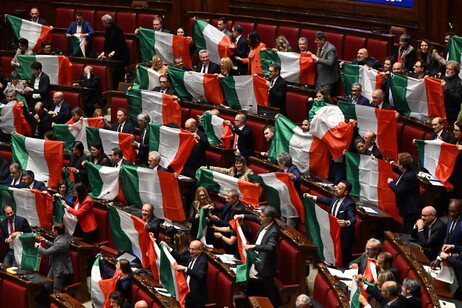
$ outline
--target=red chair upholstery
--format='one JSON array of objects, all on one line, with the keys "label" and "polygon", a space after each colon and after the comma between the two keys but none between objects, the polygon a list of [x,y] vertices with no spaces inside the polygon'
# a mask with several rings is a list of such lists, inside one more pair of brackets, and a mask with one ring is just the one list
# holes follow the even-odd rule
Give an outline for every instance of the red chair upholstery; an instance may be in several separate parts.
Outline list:
[{"label": "red chair upholstery", "polygon": [[396,130],[398,145],[398,150],[400,153],[400,142],[402,139],[404,127],[404,124],[399,122],[397,122],[396,125]]},{"label": "red chair upholstery", "polygon": [[189,112],[190,112],[189,108],[181,107],[181,123],[184,123],[188,118],[189,120]]},{"label": "red chair upholstery", "polygon": [[105,15],[108,14],[112,17],[114,22],[117,23],[116,20],[116,12],[114,11],[97,10],[95,13],[95,24],[93,28],[94,29],[97,31],[100,31],[104,32],[105,30],[104,26],[103,26],[101,18]]},{"label": "red chair upholstery", "polygon": [[308,114],[309,108],[306,102],[307,96],[291,92],[287,92],[286,97],[287,113],[287,117],[295,123],[301,123],[305,119],[306,119]]},{"label": "red chair upholstery", "polygon": [[414,138],[415,139],[419,140],[423,140],[425,136],[425,132],[409,125],[404,125],[403,132],[400,145],[399,150],[401,152],[407,152],[414,156],[418,156],[417,148],[416,147],[413,143]]},{"label": "red chair upholstery", "polygon": [[278,35],[284,35],[288,41],[293,51],[297,51],[298,49],[298,43],[299,33],[300,29],[298,28],[282,26],[278,26]]},{"label": "red chair upholstery", "polygon": [[109,224],[108,214],[107,210],[94,206],[93,209],[95,219],[98,223],[98,225],[96,231],[96,242],[99,243],[106,242],[110,239]]},{"label": "red chair upholstery", "polygon": [[193,26],[194,22],[195,22],[193,17],[190,17],[188,20],[188,29],[189,33],[192,33]]},{"label": "red chair upholstery", "polygon": [[343,45],[344,47],[344,34],[328,32],[326,32],[327,38],[327,40],[335,46],[337,51],[337,55],[338,59],[344,59],[344,50]]},{"label": "red chair upholstery", "polygon": [[135,46],[135,43],[133,39],[125,39],[126,42],[128,47],[129,53],[129,64],[133,64],[138,63],[138,51]]},{"label": "red chair upholstery", "polygon": [[255,30],[259,35],[262,42],[266,44],[267,48],[271,48],[274,47],[274,41],[276,37],[277,26],[276,25],[258,24],[257,24],[255,28]]},{"label": "red chair upholstery", "polygon": [[75,10],[70,8],[56,8],[55,13],[56,18],[55,19],[55,25],[53,25],[57,28],[68,28],[70,23],[70,22],[75,20],[74,14]]},{"label": "red chair upholstery", "polygon": [[76,82],[80,81],[80,78],[83,73],[83,72],[85,65],[86,64],[80,63],[73,63],[72,66],[72,78],[74,82]]},{"label": "red chair upholstery", "polygon": [[[64,100],[68,102],[70,104],[71,108],[72,109],[76,107],[81,107],[80,104],[80,93],[72,92],[62,91],[64,95]],[[56,91],[50,91],[51,98],[53,96]]]},{"label": "red chair upholstery", "polygon": [[378,40],[369,38],[367,41],[367,47],[369,56],[377,59],[383,63],[384,59],[388,56],[389,43],[386,41]]},{"label": "red chair upholstery", "polygon": [[58,48],[64,55],[67,55],[68,53],[68,39],[64,37],[65,36],[61,33],[52,33],[52,47]]},{"label": "red chair upholstery", "polygon": [[136,13],[128,12],[117,12],[117,25],[122,29],[124,33],[134,33],[137,23],[136,19],[137,19]]},{"label": "red chair upholstery", "polygon": [[60,308],[60,306],[58,306],[54,303],[51,303],[49,308]]},{"label": "red chair upholstery", "polygon": [[344,45],[349,47],[344,50],[343,57],[342,59],[351,61],[351,60],[355,59],[357,55],[357,51],[361,48],[365,48],[366,46],[366,38],[349,35],[345,35]]},{"label": "red chair upholstery", "polygon": [[356,239],[355,244],[353,247],[352,252],[354,254],[361,254],[364,250],[364,240],[363,235],[361,231],[363,221],[362,220],[357,214],[356,216],[356,222],[354,226]]},{"label": "red chair upholstery", "polygon": [[5,77],[9,76],[12,71],[14,71],[14,67],[12,66],[11,65],[11,60],[14,58],[10,56],[1,56],[1,62],[0,64],[1,72],[4,76]]},{"label": "red chair upholstery", "polygon": [[406,260],[402,256],[398,254],[395,259],[393,265],[394,267],[398,269],[399,275],[401,279],[407,277],[410,269],[410,267]]},{"label": "red chair upholstery", "polygon": [[149,29],[152,29],[152,23],[154,18],[158,16],[158,15],[153,14],[149,14],[139,13],[137,17],[137,27],[141,27]]},{"label": "red chair upholstery", "polygon": [[94,74],[98,76],[100,79],[100,84],[101,92],[104,92],[108,90],[110,86],[108,80],[108,67],[106,66],[93,65]]},{"label": "red chair upholstery", "polygon": [[206,154],[206,160],[208,165],[213,166],[221,166],[221,162],[222,156],[219,154],[215,152],[209,151],[207,149]]},{"label": "red chair upholstery", "polygon": [[397,250],[387,241],[386,240],[383,244],[382,249],[382,251],[387,251],[391,253],[394,259],[395,259],[397,254],[398,254]]},{"label": "red chair upholstery", "polygon": [[131,297],[132,301],[136,301],[138,300],[137,297],[139,290],[140,289],[138,285],[134,283],[132,283],[131,286]]},{"label": "red chair upholstery", "polygon": [[120,108],[124,108],[128,110],[128,103],[126,98],[116,97],[112,97],[111,102],[110,100],[111,114],[111,120],[112,122],[116,122],[117,120],[116,113],[117,115],[117,109]]},{"label": "red chair upholstery", "polygon": [[204,110],[194,109],[190,109],[189,113],[188,118],[184,119],[181,124],[183,124],[180,126],[183,126],[185,121],[190,118],[192,118],[196,120],[204,113]]},{"label": "red chair upholstery", "polygon": [[100,36],[93,36],[92,39],[92,50],[99,54],[100,53],[103,51],[104,46],[104,42],[105,38]]},{"label": "red chair upholstery", "polygon": [[308,42],[308,49],[312,52],[316,53],[317,47],[315,43],[315,35],[317,31],[318,30],[306,29],[300,29],[300,37],[304,37],[307,38]]},{"label": "red chair upholstery", "polygon": [[[247,22],[235,21],[234,24],[238,24],[241,25],[243,31],[242,35],[244,36],[242,37],[247,37],[247,36],[250,32],[254,31],[255,27],[255,23]],[[259,34],[261,34],[260,32]]]},{"label": "red chair upholstery", "polygon": [[246,221],[251,230],[251,239],[247,239],[252,243],[254,243],[256,240],[258,231],[259,231],[261,227],[262,226],[257,223],[252,221]]},{"label": "red chair upholstery", "polygon": [[26,288],[8,280],[3,279],[2,283],[1,294],[1,307],[21,307],[28,308],[27,297],[27,292]]},{"label": "red chair upholstery", "polygon": [[[212,262],[208,262],[207,280],[207,284],[208,294],[209,304],[213,303],[216,304],[217,298],[221,295],[217,295],[218,290],[216,286],[217,281],[218,279],[219,271]],[[219,290],[220,293],[223,290]]]},{"label": "red chair upholstery", "polygon": [[[2,158],[7,161],[11,163],[12,161],[12,152],[10,151],[0,151],[1,155]],[[0,249],[2,248],[0,245]]]},{"label": "red chair upholstery", "polygon": [[49,256],[42,255],[41,258],[39,265],[39,274],[43,276],[47,276],[50,268],[49,260]]},{"label": "red chair upholstery", "polygon": [[278,244],[276,248],[278,265],[276,278],[285,286],[294,285],[299,285],[299,272],[304,269],[300,269],[298,265],[298,261],[299,251],[286,240],[281,239]]},{"label": "red chair upholstery", "polygon": [[325,307],[328,308],[334,308],[341,307],[337,297],[336,296],[334,291],[333,290],[329,290],[327,293],[326,298],[326,303]]},{"label": "red chair upholstery", "polygon": [[249,167],[253,170],[254,174],[259,174],[271,172],[269,170],[256,165],[250,164]]},{"label": "red chair upholstery", "polygon": [[[136,298],[135,296],[134,298],[132,294],[132,302],[141,301],[139,300],[144,300],[148,303],[148,307],[154,304],[154,300],[151,297],[151,296],[146,293],[143,289],[139,288],[136,294]],[[133,285],[132,283],[132,289],[133,287],[134,283]]]},{"label": "red chair upholstery", "polygon": [[330,289],[330,287],[327,281],[319,274],[318,273],[315,279],[313,293],[313,297],[322,307],[326,307],[327,298],[327,294]]},{"label": "red chair upholstery", "polygon": [[265,126],[264,124],[250,121],[246,121],[248,122],[246,123],[252,130],[253,137],[254,141],[254,149],[257,151],[262,152],[267,150],[267,146],[266,141],[263,134],[263,130]]},{"label": "red chair upholstery", "polygon": [[[95,29],[95,11],[93,10],[77,10],[77,12],[81,12],[85,21],[89,22],[93,29]],[[101,23],[101,19],[97,20],[96,19],[96,23]]]},{"label": "red chair upholstery", "polygon": [[233,290],[232,286],[233,282],[223,273],[219,271],[217,278],[216,285],[215,283],[216,291],[216,298],[215,302],[217,307],[232,307],[233,305]]}]

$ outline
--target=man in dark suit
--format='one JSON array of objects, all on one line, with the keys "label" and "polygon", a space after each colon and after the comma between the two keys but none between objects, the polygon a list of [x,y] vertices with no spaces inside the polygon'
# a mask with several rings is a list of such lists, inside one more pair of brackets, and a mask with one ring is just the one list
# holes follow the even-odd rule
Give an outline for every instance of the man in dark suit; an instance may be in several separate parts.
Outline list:
[{"label": "man in dark suit", "polygon": [[32,94],[32,96],[29,107],[32,108],[38,101],[43,102],[46,108],[48,108],[50,104],[49,97],[50,83],[50,79],[48,75],[42,71],[42,64],[39,62],[34,62],[31,64],[32,74],[31,80],[29,86],[25,87],[25,91]]},{"label": "man in dark suit", "polygon": [[315,42],[317,46],[316,54],[311,55],[315,63],[317,75],[316,78],[316,90],[324,89],[331,92],[338,80],[337,52],[335,46],[327,41],[327,35],[323,32],[317,32],[315,35]]},{"label": "man in dark suit", "polygon": [[151,151],[150,153],[149,151],[148,162],[148,168],[159,171],[162,171],[167,172],[168,170],[160,165],[161,155],[156,151]]},{"label": "man in dark suit", "polygon": [[452,135],[446,130],[444,128],[444,121],[443,119],[439,117],[435,117],[432,121],[432,127],[434,132],[431,134],[430,139],[431,140],[439,139],[443,141],[448,143],[452,143],[453,139]]},{"label": "man in dark suit", "polygon": [[379,150],[377,145],[375,141],[377,137],[375,132],[371,131],[366,131],[368,132],[365,132],[363,137],[365,141],[365,147],[367,148],[366,153],[366,155],[372,155],[376,158],[381,159],[383,159],[383,156]]},{"label": "man in dark suit", "polygon": [[244,114],[238,113],[235,117],[233,125],[228,119],[224,122],[231,127],[234,133],[234,147],[236,150],[236,154],[245,157],[247,160],[249,156],[254,155],[254,149],[253,134],[251,129],[246,123],[246,117]]},{"label": "man in dark suit", "polygon": [[287,83],[280,75],[281,67],[278,63],[273,63],[269,66],[268,70],[270,81],[265,81],[269,89],[268,98],[268,106],[274,107],[280,109],[280,114],[287,115],[286,103]]},{"label": "man in dark suit", "polygon": [[[226,202],[223,206],[214,208],[213,213],[210,217],[211,221],[215,224],[221,227],[225,226],[229,226],[229,221],[234,219],[234,215],[238,214],[242,214],[246,211],[245,206],[239,199],[239,193],[236,189],[232,189],[227,192],[226,198]],[[221,212],[221,219],[216,215]]]},{"label": "man in dark suit", "polygon": [[190,291],[185,300],[186,308],[204,308],[208,301],[207,284],[208,261],[206,256],[202,253],[203,247],[202,242],[195,240],[189,244],[189,255],[184,256],[172,251],[172,254],[179,264],[175,268],[176,271],[183,271],[185,275]]},{"label": "man in dark suit", "polygon": [[52,118],[52,122],[59,124],[63,124],[67,122],[71,117],[71,106],[64,99],[64,93],[59,91],[54,93],[53,98],[53,102],[48,112]]},{"label": "man in dark suit", "polygon": [[456,120],[460,110],[460,106],[462,99],[462,89],[461,78],[459,77],[460,65],[458,62],[450,60],[446,65],[446,71],[445,75],[442,80],[442,85],[443,89],[445,106],[447,118],[449,125],[453,125]]},{"label": "man in dark suit", "polygon": [[233,37],[231,32],[227,29],[228,23],[228,21],[226,17],[220,17],[218,20],[216,28],[221,32],[226,35],[232,39]]},{"label": "man in dark suit", "polygon": [[159,218],[155,216],[154,211],[154,205],[149,203],[145,203],[147,204],[143,204],[140,217],[145,222],[145,226],[144,226],[147,231],[150,232],[154,233],[154,238],[158,238],[160,227],[164,220]]},{"label": "man in dark suit", "polygon": [[123,166],[121,165],[133,165],[131,162],[124,158],[123,157],[123,153],[121,149],[119,148],[114,148],[111,150],[111,154],[109,155],[112,162],[112,167],[115,167],[119,169]]},{"label": "man in dark suit", "polygon": [[171,33],[171,31],[163,27],[163,19],[160,17],[155,17],[153,20],[153,30],[162,32],[167,33]]},{"label": "man in dark suit", "polygon": [[13,208],[9,205],[3,205],[3,213],[6,218],[0,222],[1,236],[2,241],[6,244],[5,247],[5,258],[3,262],[7,265],[16,266],[14,254],[14,250],[12,245],[14,238],[18,235],[22,233],[28,233],[32,232],[29,224],[26,218],[21,217],[15,215]]},{"label": "man in dark suit", "polygon": [[416,224],[415,224],[411,234],[412,238],[417,239],[418,244],[424,248],[428,248],[423,252],[430,260],[434,260],[437,256],[442,247],[446,232],[446,226],[437,216],[437,212],[435,208],[431,206],[423,207],[421,214],[421,218],[417,220]]},{"label": "man in dark suit", "polygon": [[[374,270],[371,269],[375,267],[375,273],[377,270],[376,261],[379,253],[381,252],[382,245],[380,241],[374,238],[372,238],[367,241],[365,248],[365,251],[360,256],[349,263],[349,268],[354,269],[358,269],[358,274],[364,274],[366,270],[367,264],[371,264],[370,272],[369,270],[367,271],[374,276]],[[376,279],[373,279],[367,278],[371,282]]]},{"label": "man in dark suit", "polygon": [[[386,281],[382,286],[382,295],[384,300],[381,304],[381,307],[386,308],[401,308],[406,307],[406,300],[400,293],[400,288],[395,281]],[[366,298],[362,295],[359,296],[359,301],[362,305],[366,307],[370,307],[370,306]]]},{"label": "man in dark suit", "polygon": [[22,172],[21,165],[18,163],[12,163],[9,168],[9,172],[10,172],[9,176],[4,180],[0,182],[0,185],[11,187],[14,187],[20,184],[22,180]]},{"label": "man in dark suit", "polygon": [[50,115],[46,112],[44,102],[37,102],[34,107],[34,111],[28,115],[28,121],[30,124],[33,137],[43,139],[46,132],[52,129],[52,119]]},{"label": "man in dark suit", "polygon": [[239,71],[241,75],[246,75],[248,71],[247,67],[248,66],[241,61],[237,61],[234,57],[247,58],[249,51],[249,46],[247,41],[242,35],[243,31],[241,25],[235,24],[232,28],[232,42],[236,44],[236,46],[233,50],[233,54],[232,58],[234,65],[238,67],[238,71]]},{"label": "man in dark suit", "polygon": [[41,254],[45,255],[50,257],[50,264],[51,266],[47,277],[53,279],[53,282],[44,286],[52,293],[59,293],[62,291],[63,285],[68,275],[73,273],[72,265],[69,253],[70,247],[70,238],[64,234],[64,225],[61,223],[54,223],[52,230],[53,235],[55,238],[53,242],[49,241],[42,237],[40,237],[40,241],[50,248],[43,248],[40,243],[35,243],[35,246]]},{"label": "man in dark suit", "polygon": [[183,169],[182,174],[192,178],[195,178],[196,171],[202,166],[207,165],[206,158],[206,150],[210,145],[206,134],[198,129],[198,124],[196,120],[190,117],[185,123],[185,129],[190,132],[197,141],[192,150],[185,164]]},{"label": "man in dark suit", "polygon": [[183,62],[183,58],[180,56],[176,56],[175,58],[174,56],[174,61],[173,66],[183,70],[186,71],[190,71],[193,70],[189,67],[185,67]]},{"label": "man in dark suit", "polygon": [[329,213],[336,217],[338,223],[341,228],[341,236],[342,258],[344,266],[348,265],[351,257],[351,253],[355,240],[354,226],[356,222],[355,212],[356,206],[354,200],[349,195],[353,185],[347,181],[340,181],[336,187],[334,197],[328,198],[313,195],[306,193],[305,196],[310,198],[317,202],[324,204],[329,205]]},{"label": "man in dark suit", "polygon": [[421,299],[420,297],[422,284],[419,280],[411,278],[405,278],[401,287],[401,294],[406,300],[406,306],[404,307],[415,308],[420,308],[421,306]]},{"label": "man in dark suit", "polygon": [[360,105],[369,106],[370,104],[369,100],[365,97],[361,95],[362,87],[360,83],[353,83],[351,87],[351,96],[348,97],[348,102],[352,102],[351,103]]},{"label": "man in dark suit", "polygon": [[382,90],[381,89],[377,89],[372,92],[372,101],[369,106],[372,107],[380,109],[391,110],[395,110],[393,106],[389,103],[385,101],[384,100],[384,94]]},{"label": "man in dark suit", "polygon": [[[82,37],[85,37],[87,43],[86,50],[87,57],[91,51],[91,39],[95,32],[91,26],[89,22],[85,21],[81,12],[75,12],[75,21],[71,23],[64,35],[67,39],[71,37],[75,34],[79,32]],[[75,56],[77,50],[72,49],[69,54],[71,56]]]},{"label": "man in dark suit", "polygon": [[121,132],[125,133],[134,134],[134,127],[130,120],[128,118],[128,111],[124,108],[118,108],[117,113],[117,123],[113,124],[112,126],[112,130],[117,132]]},{"label": "man in dark suit", "polygon": [[16,188],[20,188],[35,189],[39,190],[43,192],[47,192],[47,190],[46,186],[44,182],[38,181],[35,180],[35,176],[32,170],[27,170],[23,173],[22,177],[22,181],[20,185],[16,186]]},{"label": "man in dark suit", "polygon": [[393,266],[394,259],[392,254],[387,251],[383,251],[378,254],[376,263],[377,265],[377,275],[382,272],[389,271],[394,275],[395,281],[401,281],[398,269],[394,267]]},{"label": "man in dark suit", "polygon": [[171,80],[169,76],[167,75],[161,75],[159,78],[159,80],[160,86],[158,86],[154,87],[152,91],[159,92],[171,95],[176,95],[176,91],[172,88],[171,84]]},{"label": "man in dark suit", "polygon": [[358,50],[356,59],[352,60],[352,64],[365,65],[371,68],[378,70],[383,68],[383,65],[376,59],[372,57],[369,57],[367,48],[362,48]]},{"label": "man in dark suit", "polygon": [[199,51],[199,58],[201,62],[196,67],[195,71],[200,73],[219,74],[221,73],[220,65],[211,61],[210,60],[209,50],[203,49]]},{"label": "man in dark suit", "polygon": [[35,7],[31,9],[30,14],[30,21],[43,25],[48,26],[50,26],[47,21],[43,18],[40,17],[40,15],[39,10]]},{"label": "man in dark suit", "polygon": [[140,128],[140,137],[139,142],[134,139],[132,140],[131,145],[137,149],[138,149],[138,163],[142,165],[147,166],[148,165],[149,143],[149,128],[150,118],[147,113],[142,113],[137,116],[138,123]]}]

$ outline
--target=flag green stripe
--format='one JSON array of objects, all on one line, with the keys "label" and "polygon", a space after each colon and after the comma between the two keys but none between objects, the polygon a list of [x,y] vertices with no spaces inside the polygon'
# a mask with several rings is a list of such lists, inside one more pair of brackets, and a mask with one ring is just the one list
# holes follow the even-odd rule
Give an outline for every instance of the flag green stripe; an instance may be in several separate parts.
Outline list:
[{"label": "flag green stripe", "polygon": [[134,83],[135,85],[139,85],[140,89],[146,89],[151,90],[153,89],[149,89],[149,79],[148,68],[142,65],[138,65],[137,71],[136,74],[136,78]]},{"label": "flag green stripe", "polygon": [[83,55],[82,50],[80,47],[80,39],[75,36],[71,36],[70,39],[70,50],[69,54],[72,55],[74,55],[76,57],[84,57],[84,53]]},{"label": "flag green stripe", "polygon": [[143,202],[140,197],[139,190],[140,192],[139,185],[139,179],[137,171],[138,167],[136,166],[131,166],[127,165],[122,167],[119,171],[120,188],[122,188],[126,201],[130,204],[136,205],[137,207],[141,207]]},{"label": "flag green stripe", "polygon": [[141,56],[142,62],[151,62],[152,58],[156,53],[154,48],[155,44],[155,39],[154,30],[140,27],[138,32],[139,38]]},{"label": "flag green stripe", "polygon": [[197,18],[193,25],[193,29],[192,33],[194,44],[196,47],[195,54],[199,54],[198,53],[201,49],[205,49],[207,48],[205,39],[203,35],[204,28],[205,29],[208,25],[208,23],[203,20],[199,18]]},{"label": "flag green stripe", "polygon": [[317,111],[326,106],[326,104],[322,98],[321,100],[317,100],[313,101],[313,103],[308,115],[308,119],[310,123],[313,119]]},{"label": "flag green stripe", "polygon": [[192,97],[190,93],[188,92],[184,83],[184,77],[185,71],[182,70],[172,66],[169,66],[168,71],[172,81],[174,87],[177,94],[180,98],[184,100],[191,101]]},{"label": "flag green stripe", "polygon": [[55,222],[62,223],[63,221],[63,216],[65,211],[64,208],[61,203],[62,198],[55,195],[54,197],[53,208],[52,222],[54,223]]},{"label": "flag green stripe", "polygon": [[351,120],[349,119],[357,120],[356,109],[356,105],[352,103],[350,103],[346,101],[340,101],[339,100],[338,105],[340,109],[344,115],[345,116],[345,120]]},{"label": "flag green stripe", "polygon": [[270,148],[268,154],[268,156],[276,159],[281,152],[285,152],[289,153],[289,149],[290,141],[293,135],[293,130],[297,126],[287,118],[281,114],[279,114],[275,122],[274,133]]},{"label": "flag green stripe", "polygon": [[200,117],[200,121],[203,127],[208,139],[209,143],[219,145],[223,144],[222,143],[221,141],[215,134],[212,123],[212,115],[210,112],[206,112]]},{"label": "flag green stripe", "polygon": [[18,40],[21,38],[20,35],[20,31],[22,24],[22,19],[15,16],[9,15],[8,14],[7,18],[10,23],[12,29],[15,35]]},{"label": "flag green stripe", "polygon": [[116,208],[112,206],[108,206],[109,222],[113,240],[118,250],[125,250],[129,252],[133,252],[131,241],[122,228],[120,219],[119,214]]},{"label": "flag green stripe", "polygon": [[359,81],[359,75],[360,65],[347,63],[344,63],[344,64],[341,70],[341,76],[342,82],[344,86],[345,92],[347,95],[351,95],[351,85],[354,83],[358,83]]},{"label": "flag green stripe", "polygon": [[220,78],[220,82],[226,99],[226,101],[230,107],[234,109],[240,110],[242,109],[237,92],[236,93],[235,82],[233,76],[227,76],[229,77]]},{"label": "flag green stripe", "polygon": [[425,160],[425,142],[422,140],[415,140],[415,144],[417,148],[418,153],[420,162],[421,165],[424,166]]},{"label": "flag green stripe", "polygon": [[149,150],[152,151],[157,151],[159,150],[160,140],[160,129],[162,125],[157,123],[151,123],[149,129]]},{"label": "flag green stripe", "polygon": [[100,175],[99,171],[102,166],[93,164],[89,162],[88,161],[85,165],[85,169],[88,177],[89,183],[89,185],[92,189],[89,195],[94,198],[98,198],[101,194],[103,187],[103,181]]},{"label": "flag green stripe", "polygon": [[209,190],[209,191],[212,190],[218,192],[220,191],[220,185],[214,181],[213,172],[212,170],[206,169],[198,169],[196,173],[197,183],[198,181],[198,186],[202,186]]},{"label": "flag green stripe", "polygon": [[347,179],[352,185],[352,189],[350,193],[350,195],[355,196],[353,197],[359,198],[360,194],[359,167],[360,165],[360,154],[348,152],[347,151],[345,155],[346,161],[346,171]]},{"label": "flag green stripe", "polygon": [[[99,132],[99,128],[96,128],[88,126],[86,128],[87,144],[87,148],[90,149],[93,144],[97,142],[102,143],[102,141]],[[102,149],[105,151],[108,149]]]},{"label": "flag green stripe", "polygon": [[324,248],[320,232],[320,228],[316,214],[315,206],[318,206],[309,198],[303,198],[304,209],[305,219],[305,226],[307,235],[309,238],[317,247],[316,251],[319,258],[324,262],[324,253],[323,255]]},{"label": "flag green stripe", "polygon": [[265,76],[269,76],[268,70],[270,65],[270,64],[275,63],[281,64],[281,61],[276,51],[270,50],[265,50],[267,51],[262,51],[260,52],[261,62],[263,73]]},{"label": "flag green stripe", "polygon": [[281,201],[280,199],[278,190],[277,190],[270,186],[266,184],[261,176],[249,174],[249,178],[253,180],[254,182],[259,183],[261,184],[264,190],[268,204],[272,206],[276,209],[277,209],[278,213],[281,213]]},{"label": "flag green stripe", "polygon": [[[10,189],[9,191],[9,187],[0,185],[0,204],[5,205],[11,205],[15,213],[16,211],[16,204],[13,192]],[[1,213],[0,211],[0,220],[6,218],[2,211]]]},{"label": "flag green stripe", "polygon": [[453,60],[460,63],[461,54],[462,50],[462,38],[460,37],[452,36],[454,37],[451,37],[448,43],[449,56],[449,60]]},{"label": "flag green stripe", "polygon": [[31,64],[36,61],[36,56],[34,55],[18,55],[18,62],[19,62],[21,66],[20,67],[16,67],[15,69],[21,79],[27,80],[31,80],[32,74]]},{"label": "flag green stripe", "polygon": [[400,114],[405,116],[409,116],[411,111],[409,106],[407,102],[407,92],[408,78],[400,74],[391,74],[388,78],[390,84],[393,97],[393,101],[396,108]]},{"label": "flag green stripe", "polygon": [[12,134],[11,137],[12,157],[12,161],[18,163],[20,163],[23,170],[27,170],[27,164],[29,156],[27,151],[26,150],[25,142],[26,138],[26,137],[16,134]]},{"label": "flag green stripe", "polygon": [[204,232],[204,228],[207,226],[207,222],[206,218],[208,217],[209,213],[209,209],[205,207],[202,207],[200,210],[200,214],[198,232],[196,238],[200,240],[201,239],[205,236]]},{"label": "flag green stripe", "polygon": [[65,143],[64,150],[70,152],[72,147],[76,140],[75,141],[75,137],[69,130],[69,125],[67,124],[55,124],[53,128],[54,131],[57,137],[57,140],[63,141]]},{"label": "flag green stripe", "polygon": [[19,239],[21,242],[23,247],[21,264],[21,268],[26,270],[37,271],[40,261],[40,254],[34,245],[37,240],[37,235],[34,233],[25,233],[20,235]]},{"label": "flag green stripe", "polygon": [[140,88],[138,85],[135,85],[127,92],[128,112],[129,117],[132,121],[132,123],[138,123],[137,118],[137,116],[143,112],[142,107],[142,96]]},{"label": "flag green stripe", "polygon": [[236,283],[240,283],[247,282],[249,278],[250,268],[251,270],[252,265],[257,263],[260,260],[256,252],[252,250],[248,250],[247,252],[246,250],[246,263],[244,264],[238,265],[236,269]]}]

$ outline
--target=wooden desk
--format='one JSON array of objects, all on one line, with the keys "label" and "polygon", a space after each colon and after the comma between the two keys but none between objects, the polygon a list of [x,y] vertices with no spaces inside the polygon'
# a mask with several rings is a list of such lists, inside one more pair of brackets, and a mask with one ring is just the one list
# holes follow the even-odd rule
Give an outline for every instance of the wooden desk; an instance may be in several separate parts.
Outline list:
[{"label": "wooden desk", "polygon": [[167,297],[160,294],[155,291],[155,286],[158,286],[154,281],[152,277],[148,276],[134,275],[134,279],[131,282],[135,284],[141,289],[152,299],[161,307],[180,307],[180,304],[176,301],[175,297]]},{"label": "wooden desk", "polygon": [[85,306],[80,302],[66,293],[53,293],[55,294],[50,294],[50,299],[52,303],[59,307],[66,308],[70,307],[77,308],[85,308]]},{"label": "wooden desk", "polygon": [[[345,292],[340,286],[340,281],[329,273],[327,266],[323,263],[318,263],[316,266],[318,270],[318,275],[321,275],[326,281],[334,292],[335,295],[341,308],[348,308],[350,307],[349,300],[350,297],[349,292]],[[324,294],[320,296],[327,296],[327,294]]]},{"label": "wooden desk", "polygon": [[256,308],[269,308],[274,307],[268,298],[266,297],[250,296],[248,299],[251,307]]}]

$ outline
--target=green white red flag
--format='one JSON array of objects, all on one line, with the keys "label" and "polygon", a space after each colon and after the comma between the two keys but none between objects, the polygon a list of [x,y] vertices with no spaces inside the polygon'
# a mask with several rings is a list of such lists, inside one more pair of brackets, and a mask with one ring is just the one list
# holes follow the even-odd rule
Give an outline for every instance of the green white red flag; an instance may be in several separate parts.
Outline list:
[{"label": "green white red flag", "polygon": [[260,51],[262,67],[265,76],[269,75],[268,71],[270,64],[277,63],[281,65],[281,69],[280,74],[287,82],[314,85],[315,83],[315,62],[312,58],[309,52],[298,53],[294,52],[281,52],[270,50]]},{"label": "green white red flag", "polygon": [[99,142],[103,145],[103,149],[107,156],[110,154],[113,148],[120,148],[123,153],[123,157],[133,163],[137,162],[136,161],[136,153],[134,148],[131,144],[132,138],[133,140],[133,135],[128,133],[115,132],[115,131],[88,126],[86,127],[87,147],[89,149],[93,143]]},{"label": "green white red flag", "polygon": [[51,27],[42,25],[31,21],[10,15],[6,15],[6,18],[10,24],[12,28],[14,34],[17,40],[24,38],[28,40],[28,48],[35,53],[39,53],[42,49],[41,44],[43,41],[47,41],[51,42],[52,40]]},{"label": "green white red flag", "polygon": [[230,76],[219,79],[221,84],[226,101],[231,108],[238,110],[243,110],[253,114],[257,114],[258,105],[264,106],[268,106],[268,87],[265,79],[259,76]]},{"label": "green white red flag", "polygon": [[81,33],[76,33],[70,36],[70,54],[76,57],[86,57],[86,49],[87,41],[86,37],[82,36]]},{"label": "green white red flag", "polygon": [[50,84],[71,85],[73,80],[72,75],[72,64],[68,57],[55,55],[18,55],[18,61],[21,66],[16,68],[16,71],[20,77],[20,79],[30,80],[32,75],[31,64],[35,62],[40,62],[42,65],[42,71],[48,75],[50,79]]},{"label": "green white red flag", "polygon": [[111,306],[109,296],[113,291],[115,291],[118,279],[122,274],[120,270],[116,272],[112,278],[102,279],[99,262],[100,263],[102,257],[97,257],[93,264],[91,271],[91,280],[90,284],[91,292],[91,299],[93,307],[98,308],[110,308]]},{"label": "green white red flag", "polygon": [[14,254],[15,260],[18,267],[25,270],[34,271],[38,271],[39,266],[40,262],[41,256],[37,249],[34,245],[37,241],[37,234],[33,233],[24,233],[15,237],[13,242]]},{"label": "green white red flag", "polygon": [[185,308],[185,298],[189,292],[189,288],[183,271],[176,271],[175,268],[178,264],[169,251],[168,247],[163,243],[161,243],[160,265],[159,270],[159,274],[160,280],[162,284],[168,291],[179,302],[181,307]]},{"label": "green white red flag", "polygon": [[245,264],[246,262],[246,255],[245,246],[249,243],[246,237],[245,236],[243,231],[237,219],[233,219],[229,221],[229,224],[232,228],[236,234],[237,238],[237,244],[238,250],[242,263]]},{"label": "green white red flag", "polygon": [[97,165],[88,162],[85,164],[85,168],[89,181],[89,185],[92,189],[89,195],[94,198],[109,200],[113,200],[117,198],[120,192],[119,177],[119,169],[115,167],[109,167],[105,166]]},{"label": "green white red flag", "polygon": [[381,72],[371,68],[368,68],[362,65],[353,64],[345,63],[341,69],[341,76],[345,91],[346,95],[351,95],[351,87],[353,83],[357,83],[361,84],[362,88],[361,94],[365,97],[370,101],[372,101],[372,92],[377,89],[381,89],[384,78]]},{"label": "green white red flag", "polygon": [[21,135],[27,136],[31,136],[31,130],[30,126],[25,118],[23,114],[23,106],[17,101],[12,101],[4,105],[0,105],[0,130],[4,132],[2,133],[9,134],[16,132]]},{"label": "green white red flag", "polygon": [[231,148],[231,141],[233,137],[233,133],[229,125],[226,124],[224,119],[216,115],[214,115],[207,111],[200,117],[200,121],[205,133],[206,133],[208,140],[210,144],[221,145],[227,148]]},{"label": "green white red flag", "polygon": [[102,128],[104,124],[102,119],[94,117],[96,118],[84,118],[73,124],[54,124],[53,128],[58,140],[62,141],[66,144],[64,147],[66,151],[70,152],[73,145],[76,141],[82,141],[84,148],[84,152],[88,154],[90,152],[87,141],[86,131],[86,127],[89,126],[97,128]]},{"label": "green white red flag", "polygon": [[139,85],[140,89],[149,90],[153,91],[152,90],[156,87],[160,86],[159,78],[161,74],[152,69],[142,65],[138,65],[137,68],[136,74],[136,78],[134,83],[135,85]]}]

